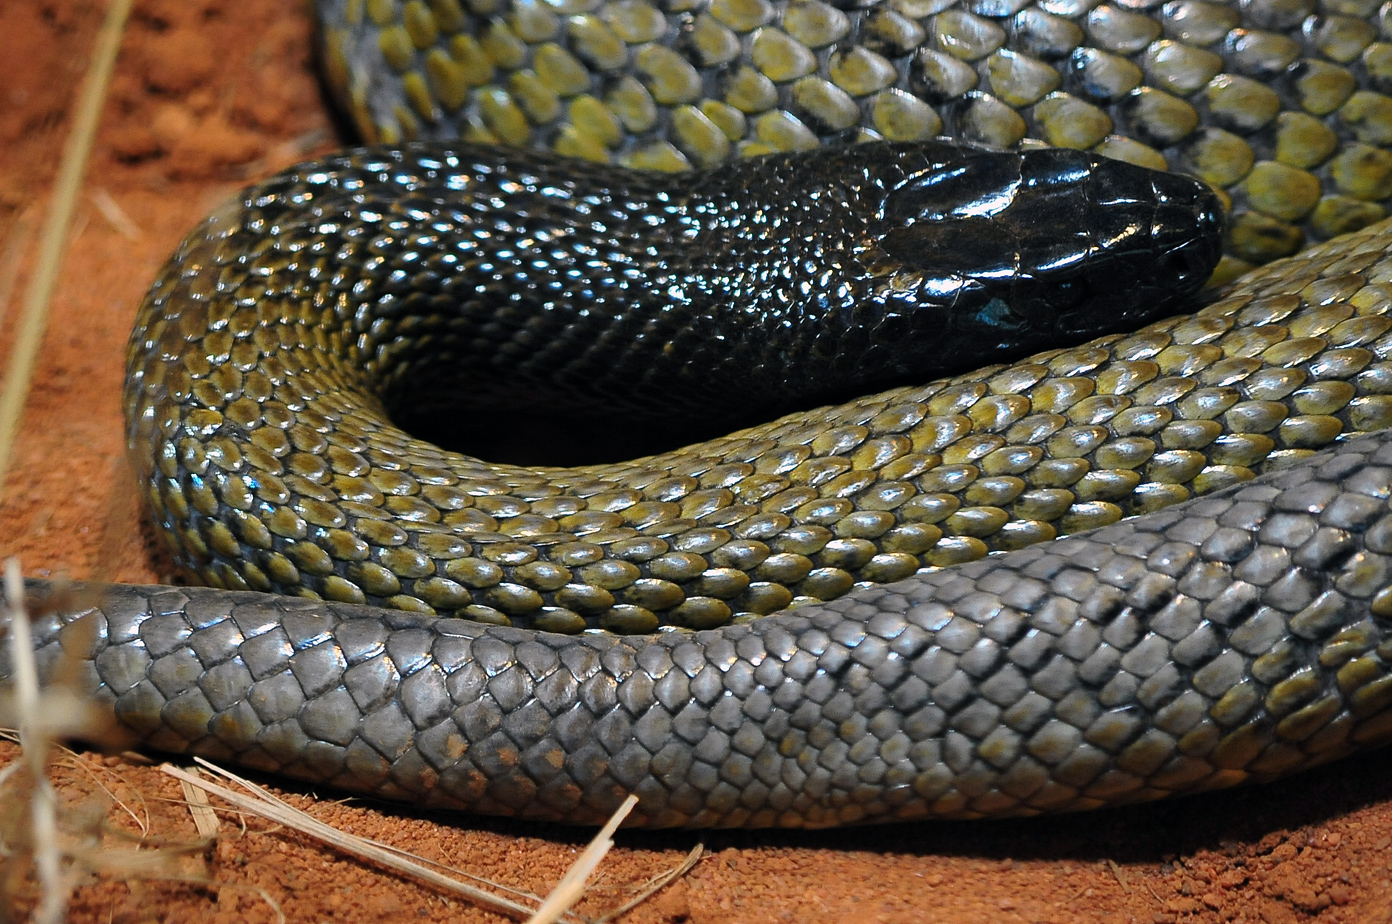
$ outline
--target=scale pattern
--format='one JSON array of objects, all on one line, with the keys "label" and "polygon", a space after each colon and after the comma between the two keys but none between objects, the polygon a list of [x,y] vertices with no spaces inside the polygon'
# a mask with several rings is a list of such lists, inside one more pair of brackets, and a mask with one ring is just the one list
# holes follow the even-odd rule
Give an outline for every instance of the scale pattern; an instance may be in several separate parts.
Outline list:
[{"label": "scale pattern", "polygon": [[[970,817],[1095,807],[1280,775],[1389,738],[1392,451],[1382,430],[1392,423],[1391,226],[1384,223],[1250,275],[1215,306],[1138,332],[778,421],[654,460],[572,471],[526,470],[447,457],[388,426],[370,397],[347,390],[349,341],[312,314],[263,327],[249,304],[214,301],[217,240],[194,241],[162,286],[188,293],[159,334],[133,343],[136,377],[175,401],[128,395],[149,498],[190,568],[221,587],[293,586],[328,603],[174,588],[117,588],[88,625],[56,611],[40,619],[41,659],[48,673],[73,656],[87,685],[156,748],[195,751],[394,798],[576,822],[595,821],[629,789],[644,797],[637,821],[653,825],[819,825],[930,816]],[[660,12],[639,1],[607,5],[328,2],[327,59],[361,123],[393,139],[454,124],[475,139],[538,144],[594,158],[671,168],[833,140],[952,133],[1005,147],[1032,138],[1195,172],[1235,202],[1228,273],[1381,218],[1392,186],[1385,18],[1375,4],[1256,1],[1241,4],[879,3],[845,12],[820,3],[729,0]],[[662,611],[693,632],[565,637],[517,627],[651,631]],[[400,72],[404,97],[388,104],[360,75],[378,59]],[[481,622],[360,608],[336,598],[459,614]],[[288,365],[257,360],[282,344],[303,348]],[[252,431],[244,444],[219,433],[228,419]],[[1098,526],[1099,532],[1015,548]]]},{"label": "scale pattern", "polygon": [[631,792],[641,798],[631,824],[651,826],[821,826],[934,817],[977,818],[1096,808],[1279,776],[1392,739],[1392,434],[1360,438],[1291,469],[1149,516],[749,623],[691,634],[562,636],[386,610],[200,588],[104,587],[100,610],[42,617],[36,627],[44,673],[57,674],[74,658],[82,682],[148,743],[415,804],[597,825]]},{"label": "scale pattern", "polygon": [[[151,291],[132,336],[126,399],[131,453],[151,508],[181,567],[211,586],[304,594],[567,633],[592,628],[648,633],[662,624],[698,629],[769,614],[793,604],[838,597],[859,582],[882,583],[1154,511],[1309,455],[1340,437],[1392,424],[1392,320],[1384,226],[1308,251],[1292,262],[1267,269],[1196,316],[1169,318],[1142,331],[782,418],[711,441],[635,461],[566,469],[537,469],[492,464],[441,450],[394,427],[383,410],[380,379],[438,334],[427,284],[424,316],[407,311],[408,293],[371,297],[378,279],[407,290],[421,275],[412,235],[431,235],[432,213],[407,195],[399,211],[328,247],[258,200],[314,198],[314,187],[292,175],[197,230]],[[387,158],[391,176],[409,177],[401,161]]]},{"label": "scale pattern", "polygon": [[871,0],[854,3],[754,0],[319,0],[328,76],[362,133],[381,141],[455,137],[548,148],[570,155],[668,170],[707,165],[732,157],[866,139],[915,140],[942,134],[1003,149],[1037,140],[1194,175],[1227,192],[1233,204],[1225,277],[1298,250],[1307,239],[1325,239],[1385,218],[1392,187],[1392,19],[1378,0],[1125,0]]}]

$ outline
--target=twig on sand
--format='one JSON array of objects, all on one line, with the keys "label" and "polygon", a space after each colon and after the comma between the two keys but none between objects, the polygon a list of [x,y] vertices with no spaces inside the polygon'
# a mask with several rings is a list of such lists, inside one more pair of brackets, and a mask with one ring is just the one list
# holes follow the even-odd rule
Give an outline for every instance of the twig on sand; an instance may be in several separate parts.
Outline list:
[{"label": "twig on sand", "polygon": [[[583,895],[593,872],[613,844],[612,835],[638,801],[630,795],[581,854],[545,900],[439,864],[373,840],[343,832],[286,803],[263,788],[227,770],[199,758],[199,765],[246,790],[238,792],[165,763],[160,770],[191,786],[202,789],[245,812],[263,817],[319,840],[343,852],[367,860],[440,889],[460,895],[487,907],[526,919],[527,924],[550,924],[557,921],[584,922],[569,910]],[[680,865],[648,882],[630,901],[597,919],[606,922],[622,915],[684,873],[700,859],[703,847],[699,844]],[[512,894],[514,898],[458,881],[458,875]],[[537,903],[532,906],[516,899],[525,899]]]}]

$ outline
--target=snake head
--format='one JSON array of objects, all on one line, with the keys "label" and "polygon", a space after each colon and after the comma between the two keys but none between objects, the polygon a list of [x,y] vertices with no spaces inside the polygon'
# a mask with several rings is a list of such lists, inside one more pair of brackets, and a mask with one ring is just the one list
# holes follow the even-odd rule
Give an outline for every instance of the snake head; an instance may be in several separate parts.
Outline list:
[{"label": "snake head", "polygon": [[922,323],[969,337],[1009,354],[1074,342],[1080,337],[1128,330],[1178,309],[1208,280],[1220,257],[1223,214],[1216,194],[1194,179],[1072,150],[1050,149],[1004,154],[935,143],[910,158],[898,157],[903,179],[888,184],[881,213],[885,226],[877,248],[895,269],[902,310],[928,312]]}]

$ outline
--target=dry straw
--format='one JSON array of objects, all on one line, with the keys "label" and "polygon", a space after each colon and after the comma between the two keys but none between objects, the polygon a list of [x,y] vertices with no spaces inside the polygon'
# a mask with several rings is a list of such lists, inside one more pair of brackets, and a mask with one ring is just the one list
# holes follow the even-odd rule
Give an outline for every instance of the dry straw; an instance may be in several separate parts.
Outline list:
[{"label": "dry straw", "polygon": [[132,0],[111,0],[79,96],[71,129],[65,143],[49,209],[43,225],[35,268],[26,295],[19,329],[0,397],[0,492],[1,496],[15,437],[24,408],[38,351],[46,328],[49,306],[58,277],[68,233]]}]

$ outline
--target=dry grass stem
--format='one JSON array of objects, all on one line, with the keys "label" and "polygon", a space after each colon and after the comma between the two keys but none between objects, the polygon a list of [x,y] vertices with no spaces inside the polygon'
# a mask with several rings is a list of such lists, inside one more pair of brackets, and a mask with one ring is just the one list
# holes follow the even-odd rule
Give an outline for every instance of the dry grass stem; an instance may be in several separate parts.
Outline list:
[{"label": "dry grass stem", "polygon": [[13,666],[19,737],[23,746],[22,759],[31,786],[29,819],[32,855],[41,890],[41,899],[32,919],[39,924],[56,924],[64,920],[67,898],[74,883],[66,881],[58,843],[55,795],[46,775],[49,747],[52,739],[40,720],[41,708],[36,667],[27,613],[24,604],[23,582],[17,558],[9,558],[4,566],[4,596],[9,625],[10,656]]},{"label": "dry grass stem", "polygon": [[552,924],[573,907],[584,894],[585,887],[598,865],[613,846],[613,835],[621,823],[638,803],[638,798],[630,794],[572,864],[565,874],[527,924]]},{"label": "dry grass stem", "polygon": [[[570,867],[565,876],[543,903],[537,897],[400,850],[389,845],[342,832],[285,803],[261,787],[207,761],[198,759],[199,765],[245,789],[250,795],[241,794],[166,763],[161,771],[220,798],[239,809],[293,829],[343,851],[508,914],[527,917],[527,924],[560,921],[582,922],[586,920],[567,911],[583,895],[584,885],[612,844],[613,833],[638,801],[631,795]],[[703,849],[699,844],[680,865],[646,883],[639,894],[621,906],[596,920],[609,921],[619,917],[687,871],[699,860]],[[452,876],[461,876],[539,903],[537,909],[459,881]]]},{"label": "dry grass stem", "polygon": [[[96,740],[106,737],[112,718],[109,711],[61,686],[41,689],[18,560],[10,559],[4,564],[2,626],[6,631],[13,690],[0,701],[0,720],[16,725],[13,735],[0,728],[0,737],[18,742],[20,758],[0,771],[0,920],[9,920],[9,909],[17,907],[32,870],[39,891],[30,919],[37,924],[58,924],[65,919],[71,892],[97,872],[127,879],[153,878],[208,884],[207,877],[171,874],[175,857],[205,849],[207,841],[156,850],[142,849],[149,821],[116,798],[84,761],[72,761],[89,775],[102,795],[76,800],[59,800],[48,775],[59,738],[72,737]],[[109,829],[106,819],[113,804],[132,818],[140,835]],[[135,847],[114,847],[111,840],[135,840]],[[62,676],[64,665],[54,665],[52,673]]]},{"label": "dry grass stem", "polygon": [[[212,808],[207,792],[187,781],[181,780],[180,784],[191,816],[197,830],[202,837],[213,838],[219,834],[220,822],[216,813]],[[196,768],[190,771],[190,775],[202,778]]]},{"label": "dry grass stem", "polygon": [[98,187],[90,192],[90,199],[98,211],[111,227],[128,240],[137,241],[143,237],[143,231],[104,187]]},{"label": "dry grass stem", "polygon": [[606,924],[621,917],[691,870],[704,857],[704,842],[699,842],[689,852],[681,864],[654,877],[644,884],[632,898],[617,908],[605,913],[595,920],[594,924]]},{"label": "dry grass stem", "polygon": [[46,326],[48,311],[81,184],[132,0],[111,0],[79,96],[55,182],[52,201],[44,221],[35,268],[26,295],[23,312],[0,398],[0,491],[4,483],[14,439],[25,404],[36,358]]},{"label": "dry grass stem", "polygon": [[510,914],[524,917],[532,914],[533,909],[517,902],[457,881],[425,865],[406,858],[400,852],[381,843],[342,832],[289,805],[238,776],[201,760],[203,766],[245,788],[254,794],[249,796],[192,775],[181,769],[168,764],[161,765],[162,772],[202,789],[245,812],[259,816],[306,834],[347,854],[366,859],[399,873],[425,882],[436,887],[465,897],[485,906]]},{"label": "dry grass stem", "polygon": [[[381,842],[369,841],[394,855],[450,875],[471,881],[525,900],[540,902],[540,897],[533,893],[501,884],[448,865]],[[201,766],[244,788],[254,796],[268,803],[279,805],[292,812],[299,812],[265,788],[220,767],[201,757],[196,757],[195,761]],[[246,813],[238,816],[244,818]]]},{"label": "dry grass stem", "polygon": [[22,263],[33,237],[34,208],[31,204],[21,212],[13,223],[7,236],[3,250],[0,250],[0,327],[4,321],[13,292],[17,285]]}]

